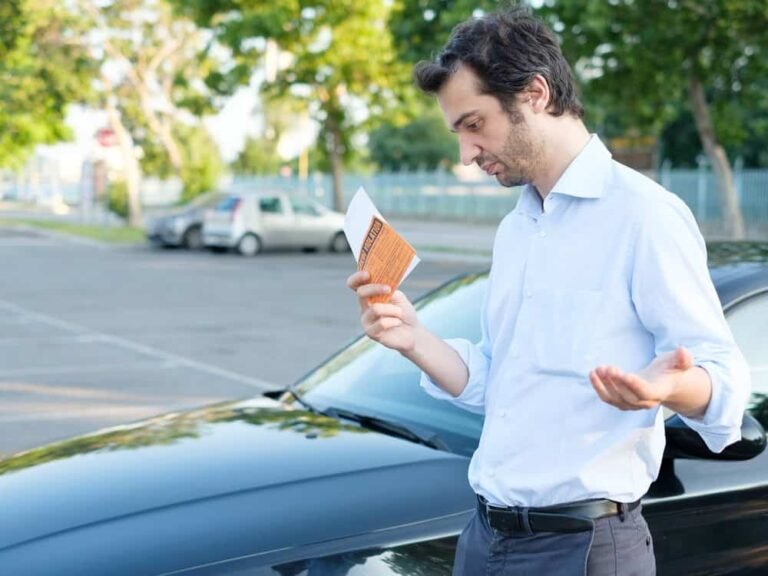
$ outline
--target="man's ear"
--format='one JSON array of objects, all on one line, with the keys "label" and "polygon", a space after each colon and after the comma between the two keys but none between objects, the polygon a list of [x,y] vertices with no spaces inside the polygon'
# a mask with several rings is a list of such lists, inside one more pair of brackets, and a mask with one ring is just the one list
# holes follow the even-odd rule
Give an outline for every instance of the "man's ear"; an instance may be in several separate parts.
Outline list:
[{"label": "man's ear", "polygon": [[531,108],[534,113],[542,113],[547,111],[551,100],[551,92],[547,81],[542,75],[536,74],[530,82],[526,90],[528,101]]}]

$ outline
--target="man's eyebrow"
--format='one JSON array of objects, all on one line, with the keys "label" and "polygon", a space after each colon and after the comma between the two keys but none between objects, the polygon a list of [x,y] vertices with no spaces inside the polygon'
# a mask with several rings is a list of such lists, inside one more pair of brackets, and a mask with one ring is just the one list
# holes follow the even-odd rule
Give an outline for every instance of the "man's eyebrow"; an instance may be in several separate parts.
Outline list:
[{"label": "man's eyebrow", "polygon": [[472,110],[461,115],[453,124],[451,130],[453,132],[455,132],[465,119],[475,114],[477,114],[477,110]]}]

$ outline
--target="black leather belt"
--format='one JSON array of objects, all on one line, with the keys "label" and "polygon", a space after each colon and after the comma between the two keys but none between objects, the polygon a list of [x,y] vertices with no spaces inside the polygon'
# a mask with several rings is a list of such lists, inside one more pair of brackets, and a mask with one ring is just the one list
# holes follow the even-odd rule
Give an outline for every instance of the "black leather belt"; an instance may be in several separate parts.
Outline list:
[{"label": "black leather belt", "polygon": [[[528,528],[533,532],[579,532],[591,530],[594,525],[593,521],[598,519],[616,515],[622,513],[622,504],[614,501],[603,499],[584,501],[548,507],[532,508],[527,509],[527,528],[524,520],[525,508],[496,506],[489,503],[483,497],[478,495],[479,509],[486,517],[489,524],[494,530],[510,534],[528,534]],[[640,500],[624,505],[627,512],[639,507]]]}]

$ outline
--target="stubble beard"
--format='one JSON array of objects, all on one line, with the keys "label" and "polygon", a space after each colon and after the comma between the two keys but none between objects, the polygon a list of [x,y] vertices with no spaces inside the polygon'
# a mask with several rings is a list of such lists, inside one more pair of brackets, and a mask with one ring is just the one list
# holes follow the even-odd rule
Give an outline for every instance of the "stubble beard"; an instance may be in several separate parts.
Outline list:
[{"label": "stubble beard", "polygon": [[497,158],[497,162],[503,167],[496,175],[497,182],[503,187],[515,187],[533,183],[533,175],[536,168],[541,162],[543,154],[543,147],[533,136],[523,116],[516,110],[509,112],[510,124],[509,133],[501,152]]}]

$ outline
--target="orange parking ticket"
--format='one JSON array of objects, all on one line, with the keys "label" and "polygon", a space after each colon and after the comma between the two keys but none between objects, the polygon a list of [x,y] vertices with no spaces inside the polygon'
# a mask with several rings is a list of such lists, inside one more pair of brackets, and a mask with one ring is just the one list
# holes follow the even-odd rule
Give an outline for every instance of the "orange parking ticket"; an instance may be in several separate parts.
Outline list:
[{"label": "orange parking ticket", "polygon": [[[389,285],[392,291],[395,291],[406,274],[416,254],[414,248],[403,238],[385,221],[377,216],[372,216],[366,235],[363,239],[358,260],[358,271],[369,271],[371,283]],[[369,298],[369,303],[386,302],[390,299],[390,295],[383,295]]]}]

